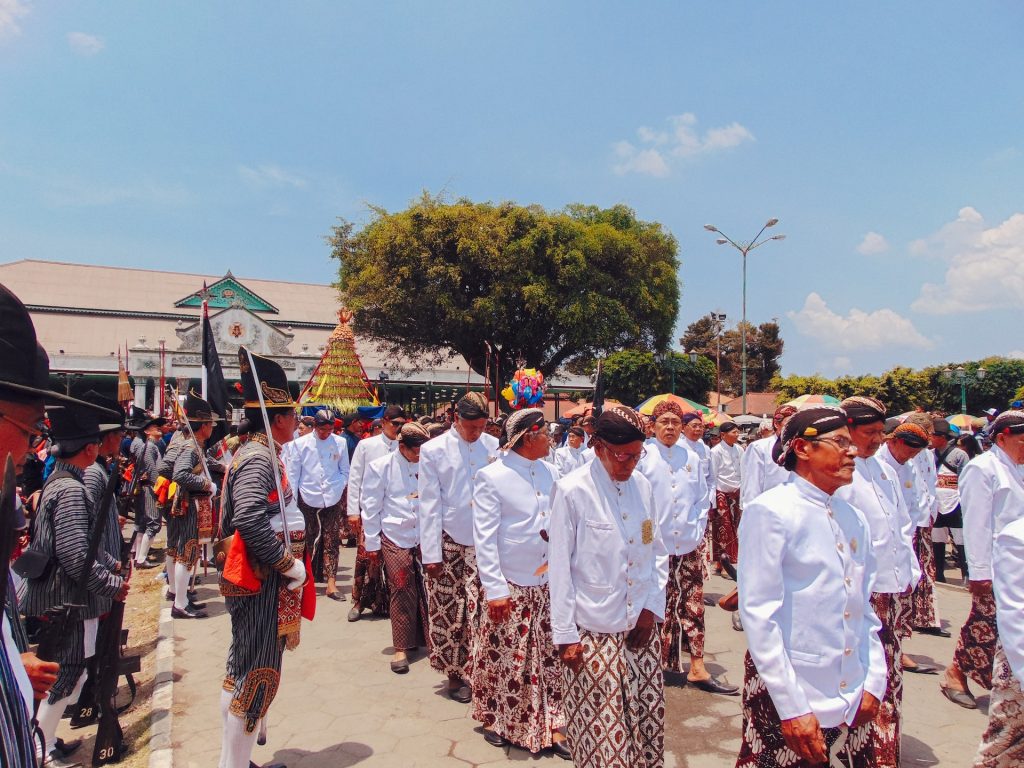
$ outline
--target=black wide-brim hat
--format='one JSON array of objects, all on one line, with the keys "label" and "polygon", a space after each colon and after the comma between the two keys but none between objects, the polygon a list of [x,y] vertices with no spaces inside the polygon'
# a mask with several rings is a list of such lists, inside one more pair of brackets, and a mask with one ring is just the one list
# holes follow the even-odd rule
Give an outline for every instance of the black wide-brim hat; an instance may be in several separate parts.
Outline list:
[{"label": "black wide-brim hat", "polygon": [[164,426],[167,422],[166,418],[159,416],[152,416],[143,412],[141,416],[136,417],[134,421],[128,424],[126,428],[133,431],[143,431],[151,426],[156,426],[160,427]]},{"label": "black wide-brim hat", "polygon": [[99,426],[102,433],[106,433],[124,430],[126,418],[123,410],[118,402],[102,395],[94,390],[90,390],[82,395],[83,400],[95,406],[105,409],[109,412],[116,415],[117,418],[105,422],[101,422]]},{"label": "black wide-brim hat", "polygon": [[185,415],[189,422],[194,423],[215,423],[223,420],[220,416],[213,411],[209,402],[190,391],[189,391],[184,404]]},{"label": "black wide-brim hat", "polygon": [[49,387],[49,357],[38,341],[31,317],[24,305],[6,286],[0,284],[0,398],[6,397],[20,401],[43,400],[46,404],[61,405],[89,405],[82,400],[52,391]]},{"label": "black wide-brim hat", "polygon": [[102,437],[107,432],[120,428],[118,413],[84,401],[76,404],[66,403],[60,407],[47,411],[50,424],[50,435],[53,441],[72,452],[85,445]]},{"label": "black wide-brim hat", "polygon": [[[282,367],[274,361],[249,352],[245,347],[240,347],[238,355],[245,409],[260,409],[259,394],[261,391],[266,409],[293,409],[297,406],[290,394],[287,377]],[[250,354],[252,361],[250,365]]]}]

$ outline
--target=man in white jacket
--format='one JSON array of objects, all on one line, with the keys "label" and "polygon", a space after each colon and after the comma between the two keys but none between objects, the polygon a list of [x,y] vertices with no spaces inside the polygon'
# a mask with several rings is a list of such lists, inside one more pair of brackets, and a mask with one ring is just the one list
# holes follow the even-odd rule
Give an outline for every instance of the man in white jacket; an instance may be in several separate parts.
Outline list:
[{"label": "man in white jacket", "polygon": [[875,568],[871,530],[858,510],[836,497],[836,491],[852,482],[855,451],[843,409],[823,405],[802,410],[788,420],[782,434],[780,464],[793,473],[791,481],[765,492],[747,507],[740,523],[739,608],[748,640],[743,691],[743,739],[736,768],[774,768],[778,766],[840,764],[829,760],[844,750],[854,768],[872,768],[876,765],[871,727],[886,688],[887,665],[878,630],[881,625],[870,604]]}]

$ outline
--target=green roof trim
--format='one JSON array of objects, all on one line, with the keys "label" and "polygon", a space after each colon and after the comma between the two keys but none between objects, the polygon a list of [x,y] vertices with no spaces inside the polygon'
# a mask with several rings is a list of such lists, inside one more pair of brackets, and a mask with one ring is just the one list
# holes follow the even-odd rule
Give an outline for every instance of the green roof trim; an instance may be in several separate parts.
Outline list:
[{"label": "green roof trim", "polygon": [[[238,304],[251,311],[278,314],[277,308],[247,288],[235,278],[229,271],[225,277],[207,287],[208,299],[208,307],[213,308],[226,309]],[[201,290],[174,303],[178,308],[192,307],[197,308],[202,306]]]}]

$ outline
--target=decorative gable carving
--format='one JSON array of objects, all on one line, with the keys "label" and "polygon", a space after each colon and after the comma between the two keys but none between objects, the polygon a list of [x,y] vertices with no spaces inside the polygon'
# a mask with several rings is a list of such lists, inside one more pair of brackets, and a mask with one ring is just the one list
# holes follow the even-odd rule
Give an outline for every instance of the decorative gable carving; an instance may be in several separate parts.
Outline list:
[{"label": "decorative gable carving", "polygon": [[[294,335],[271,325],[241,304],[237,304],[210,316],[210,324],[217,350],[220,355],[229,357],[237,354],[239,347],[243,345],[260,355],[271,356],[291,356],[289,346]],[[175,330],[181,343],[176,353],[201,353],[202,323],[201,321]]]},{"label": "decorative gable carving", "polygon": [[[235,306],[241,306],[252,312],[260,312],[278,314],[278,309],[267,301],[250,290],[235,278],[229,270],[226,276],[212,285],[207,287],[208,305],[211,309],[223,309]],[[175,302],[175,307],[184,308],[199,308],[202,304],[201,291]]]}]

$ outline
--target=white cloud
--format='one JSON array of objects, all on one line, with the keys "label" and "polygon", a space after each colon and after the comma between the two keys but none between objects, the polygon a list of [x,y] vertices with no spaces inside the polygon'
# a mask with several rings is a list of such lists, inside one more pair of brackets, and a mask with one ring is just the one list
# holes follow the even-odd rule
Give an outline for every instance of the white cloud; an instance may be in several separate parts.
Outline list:
[{"label": "white cloud", "polygon": [[940,259],[948,263],[943,283],[925,283],[911,307],[916,311],[933,314],[950,314],[982,311],[1000,308],[1017,308],[1024,304],[1024,213],[1015,213],[998,225],[988,228],[980,213],[968,206],[960,210],[957,219],[943,226],[934,235],[912,242],[911,249],[914,254]]},{"label": "white cloud", "polygon": [[82,32],[76,32],[68,33],[67,38],[69,45],[73,52],[82,56],[94,56],[105,48],[105,43],[101,38]]},{"label": "white cloud", "polygon": [[28,6],[21,0],[0,0],[0,39],[16,36],[20,34],[21,30],[18,20],[28,14]]},{"label": "white cloud", "polygon": [[[919,332],[911,321],[888,308],[876,310],[869,313],[853,307],[845,318],[831,310],[819,294],[812,292],[807,297],[801,310],[787,313],[800,333],[827,344],[836,351],[851,352],[893,347],[929,348],[934,344]],[[837,358],[837,369],[841,361]]]},{"label": "white cloud", "polygon": [[290,186],[296,188],[306,187],[306,179],[274,164],[262,164],[255,167],[243,165],[238,166],[238,172],[242,179],[251,185],[259,187],[282,186]]},{"label": "white cloud", "polygon": [[845,356],[837,356],[832,361],[832,367],[836,373],[841,374],[849,373],[852,369],[852,362],[850,358]]},{"label": "white cloud", "polygon": [[1019,349],[1008,352],[1006,356],[1011,359],[1024,359],[1024,350]]},{"label": "white cloud", "polygon": [[876,255],[888,251],[890,247],[889,243],[883,235],[870,230],[864,237],[861,243],[858,245],[856,250],[863,255]]},{"label": "white cloud", "polygon": [[667,130],[657,130],[643,125],[637,129],[637,143],[625,140],[614,143],[613,150],[616,160],[613,164],[613,171],[620,175],[636,173],[660,177],[669,176],[673,162],[679,162],[734,148],[744,143],[755,141],[753,134],[737,121],[722,127],[709,128],[702,136],[697,127],[697,117],[692,113],[681,114],[667,118]]}]

